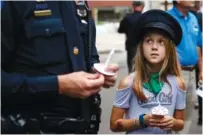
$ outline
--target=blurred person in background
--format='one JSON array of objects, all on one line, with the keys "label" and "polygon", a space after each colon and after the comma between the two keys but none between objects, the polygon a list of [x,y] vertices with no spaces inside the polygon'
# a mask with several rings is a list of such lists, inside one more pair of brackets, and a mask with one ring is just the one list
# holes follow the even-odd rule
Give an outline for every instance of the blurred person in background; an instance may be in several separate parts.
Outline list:
[{"label": "blurred person in background", "polygon": [[[202,12],[200,11],[201,7],[201,1],[195,1],[195,6],[190,9],[190,12],[194,14],[196,17],[198,21],[200,27],[201,33],[202,31]],[[198,109],[198,114],[199,116],[198,121],[198,125],[202,125],[202,97],[198,96],[198,103],[195,104],[195,109]],[[196,73],[195,71],[196,81],[196,88],[198,88],[198,83],[199,79],[203,79],[202,78],[198,78],[199,71],[198,66],[197,64],[195,69]],[[202,58],[202,48],[200,48],[201,51],[200,52]]]},{"label": "blurred person in background", "polygon": [[[117,32],[122,33],[126,35],[125,47],[127,52],[127,61],[129,74],[132,70],[132,60],[135,54],[136,50],[136,46],[133,42],[133,40],[131,40],[131,30],[136,26],[132,24],[136,24],[134,23],[138,22],[140,15],[141,15],[145,5],[146,4],[142,1],[133,1],[132,4],[133,9],[133,13],[130,13],[128,14],[121,20],[120,25]],[[137,37],[132,37],[135,38]]]},{"label": "blurred person in background", "polygon": [[190,12],[194,14],[197,18],[200,28],[200,29],[202,33],[202,10],[201,12],[202,2],[200,1],[195,1],[195,6],[191,8],[190,7]]},{"label": "blurred person in background", "polygon": [[[197,65],[199,71],[198,75],[198,79],[197,82],[201,77],[202,79],[202,61],[201,52],[200,48],[202,47],[202,36],[199,24],[198,25],[198,21],[194,14],[190,13],[189,11],[190,9],[195,7],[195,1],[187,1],[177,0],[173,2],[174,7],[167,12],[172,15],[177,19],[181,26],[183,31],[183,35],[182,39],[180,43],[176,48],[179,57],[179,61],[182,69],[183,75],[184,73],[183,77],[188,77],[190,78],[191,72],[195,69],[196,65]],[[201,124],[202,121],[201,116],[198,121],[198,124]],[[187,80],[186,78],[184,79]]]}]

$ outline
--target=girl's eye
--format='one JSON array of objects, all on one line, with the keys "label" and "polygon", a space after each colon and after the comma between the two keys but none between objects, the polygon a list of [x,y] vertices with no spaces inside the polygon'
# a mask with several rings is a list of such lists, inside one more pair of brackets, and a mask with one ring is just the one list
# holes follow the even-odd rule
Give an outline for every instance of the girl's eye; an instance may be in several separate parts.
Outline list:
[{"label": "girl's eye", "polygon": [[150,43],[151,45],[152,41],[151,39],[147,39],[147,43]]},{"label": "girl's eye", "polygon": [[161,40],[158,42],[162,45],[164,45],[164,41],[162,40]]}]

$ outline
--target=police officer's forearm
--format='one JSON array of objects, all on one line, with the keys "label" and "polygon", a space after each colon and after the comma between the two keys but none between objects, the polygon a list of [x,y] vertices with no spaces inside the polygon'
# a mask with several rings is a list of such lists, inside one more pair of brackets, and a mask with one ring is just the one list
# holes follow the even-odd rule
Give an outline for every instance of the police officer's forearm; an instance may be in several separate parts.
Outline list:
[{"label": "police officer's forearm", "polygon": [[[6,99],[7,100],[11,99],[12,97],[17,98],[22,100],[28,97],[25,96],[27,96],[36,95],[34,96],[45,94],[46,98],[49,98],[49,96],[56,96],[58,93],[58,88],[57,77],[55,76],[49,76],[33,77],[29,77],[25,75],[16,73],[10,73],[6,72],[2,69],[1,68],[2,76],[1,74],[2,79],[1,84],[2,82],[1,90],[2,94],[2,98]],[[54,94],[49,94],[52,93]],[[18,95],[20,96],[15,96]],[[12,102],[14,102],[13,100]]]},{"label": "police officer's forearm", "polygon": [[76,88],[77,86],[76,82],[75,84],[76,78],[78,79],[78,77],[81,77],[76,75],[77,74],[80,72],[75,72],[75,74],[73,73],[68,74],[60,75],[57,76],[58,82],[58,88],[59,94],[63,95],[70,96],[74,97],[76,95],[73,93],[77,91],[73,89],[76,89],[74,88],[79,89],[81,88]]},{"label": "police officer's forearm", "polygon": [[69,80],[64,78],[66,76],[62,75],[58,75],[60,76],[57,76],[58,81],[58,85],[59,89],[57,90],[59,90],[59,94],[64,94],[64,89],[67,89],[65,88],[67,83],[68,81],[69,83]]}]

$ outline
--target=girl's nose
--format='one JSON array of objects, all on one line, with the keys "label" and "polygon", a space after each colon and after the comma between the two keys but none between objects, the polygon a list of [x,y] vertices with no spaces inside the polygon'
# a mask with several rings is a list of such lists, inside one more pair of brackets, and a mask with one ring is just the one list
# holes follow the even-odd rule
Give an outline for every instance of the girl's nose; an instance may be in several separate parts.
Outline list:
[{"label": "girl's nose", "polygon": [[156,42],[155,41],[152,45],[152,49],[155,50],[153,49],[158,49],[158,46]]}]

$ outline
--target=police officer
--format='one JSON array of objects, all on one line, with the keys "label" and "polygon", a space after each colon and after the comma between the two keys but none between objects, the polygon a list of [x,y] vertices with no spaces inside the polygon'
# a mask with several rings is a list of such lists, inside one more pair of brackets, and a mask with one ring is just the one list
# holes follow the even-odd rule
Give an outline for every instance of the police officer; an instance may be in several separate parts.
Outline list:
[{"label": "police officer", "polygon": [[[98,93],[102,86],[107,88],[113,86],[117,76],[112,76],[108,77],[98,73],[89,73],[87,72],[94,63],[99,62],[99,57],[95,45],[95,40],[93,37],[89,45],[85,44],[82,34],[84,34],[81,26],[82,22],[77,11],[77,5],[72,1],[50,1],[39,0],[35,1],[4,1],[1,8],[1,22],[2,26],[1,35],[2,55],[1,68],[2,72],[1,79],[2,100],[1,122],[2,128],[1,133],[97,133],[100,114],[98,104]],[[112,65],[108,68],[115,72],[119,69],[117,65]],[[88,55],[86,49],[92,51]],[[93,112],[96,108],[97,112]],[[94,27],[94,25],[88,25]]]},{"label": "police officer", "polygon": [[136,49],[136,44],[134,43],[134,39],[137,38],[131,35],[134,35],[132,30],[135,25],[132,25],[139,21],[139,18],[142,13],[143,10],[145,5],[143,1],[133,1],[132,3],[133,9],[133,13],[130,13],[128,14],[121,20],[120,25],[117,32],[122,33],[126,35],[126,39],[125,46],[127,53],[127,57],[128,71],[129,73],[132,72],[132,62],[134,55],[135,57]]}]

